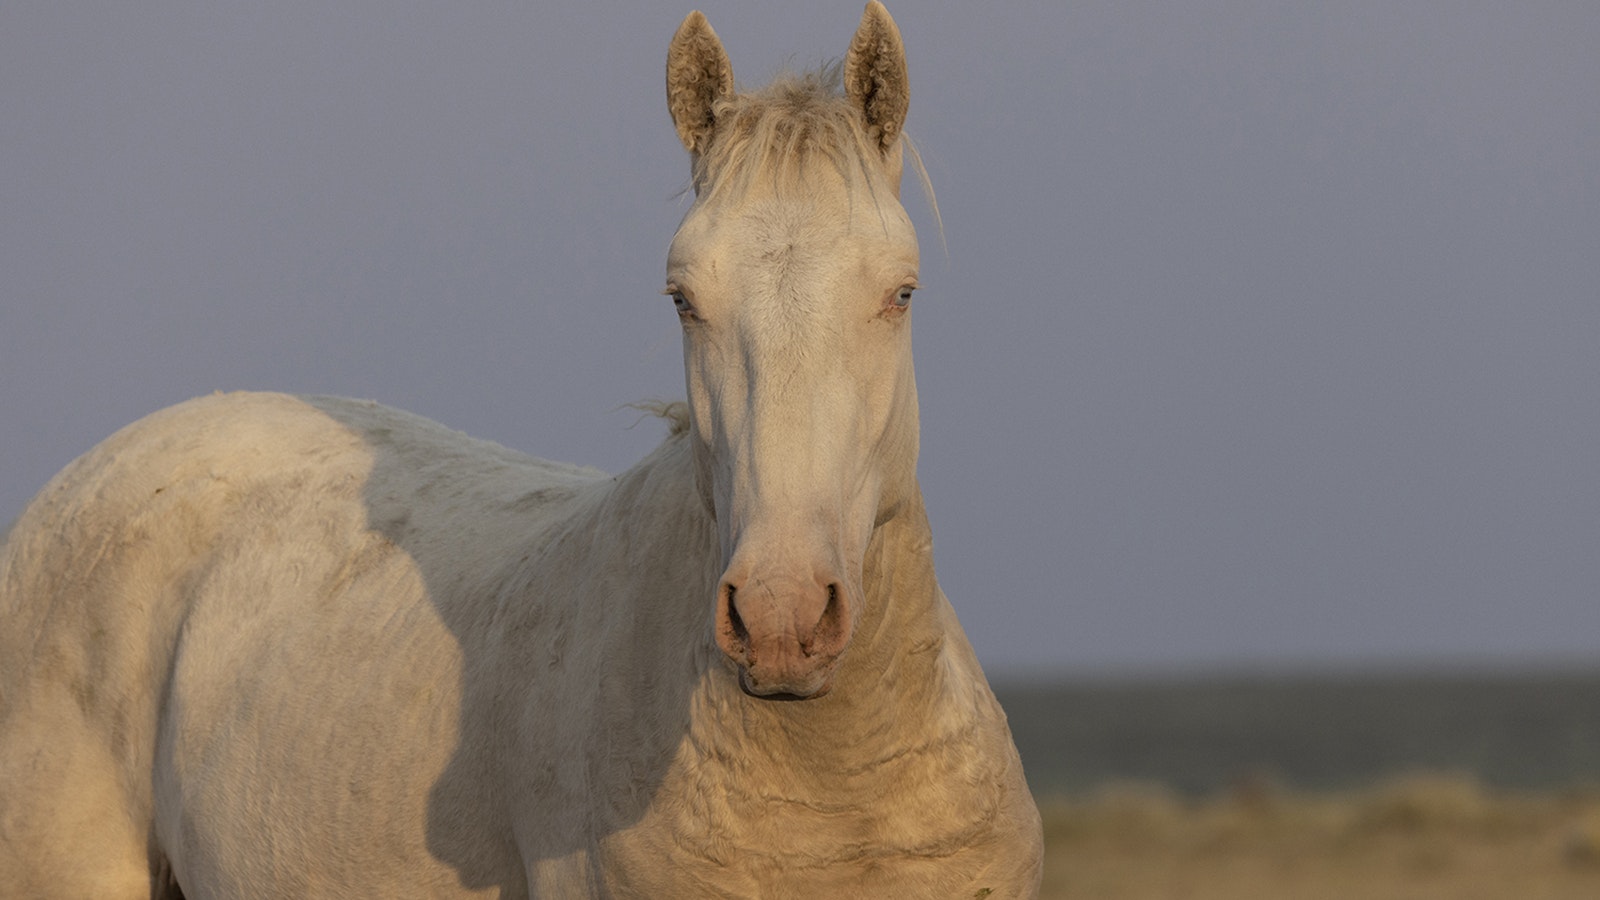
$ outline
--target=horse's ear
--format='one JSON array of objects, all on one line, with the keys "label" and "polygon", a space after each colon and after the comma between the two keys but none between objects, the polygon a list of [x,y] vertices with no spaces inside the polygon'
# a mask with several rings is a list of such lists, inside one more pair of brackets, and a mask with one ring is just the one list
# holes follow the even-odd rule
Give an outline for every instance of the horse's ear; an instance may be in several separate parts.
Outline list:
[{"label": "horse's ear", "polygon": [[686,148],[693,154],[703,153],[708,146],[714,125],[713,106],[719,100],[733,93],[733,76],[730,61],[719,40],[702,13],[693,10],[685,19],[675,34],[668,51],[666,79],[668,106],[679,136]]},{"label": "horse's ear", "polygon": [[883,5],[877,0],[870,0],[846,56],[844,66],[844,84],[847,97],[863,112],[869,135],[876,139],[881,150],[887,152],[895,145],[906,117],[909,101],[907,70],[903,46],[899,30]]}]

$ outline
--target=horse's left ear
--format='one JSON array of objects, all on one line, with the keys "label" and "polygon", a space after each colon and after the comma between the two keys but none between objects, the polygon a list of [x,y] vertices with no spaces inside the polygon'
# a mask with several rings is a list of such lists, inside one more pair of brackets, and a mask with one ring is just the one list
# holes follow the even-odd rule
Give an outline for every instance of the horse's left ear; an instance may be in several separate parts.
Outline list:
[{"label": "horse's left ear", "polygon": [[881,150],[888,152],[899,138],[909,105],[907,69],[902,41],[898,28],[880,0],[869,0],[860,24],[847,53],[844,65],[844,83],[846,96],[863,112],[869,135],[876,139]]}]

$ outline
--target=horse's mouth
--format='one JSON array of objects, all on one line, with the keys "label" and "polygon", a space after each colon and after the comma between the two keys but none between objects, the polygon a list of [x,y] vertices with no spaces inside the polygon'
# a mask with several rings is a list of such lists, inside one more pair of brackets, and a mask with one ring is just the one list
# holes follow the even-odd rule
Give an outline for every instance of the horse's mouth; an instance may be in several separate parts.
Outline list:
[{"label": "horse's mouth", "polygon": [[825,680],[819,688],[812,692],[805,694],[783,691],[760,692],[752,683],[748,671],[742,666],[738,666],[738,681],[741,691],[748,696],[758,700],[784,702],[813,700],[824,696],[832,689],[832,678]]}]

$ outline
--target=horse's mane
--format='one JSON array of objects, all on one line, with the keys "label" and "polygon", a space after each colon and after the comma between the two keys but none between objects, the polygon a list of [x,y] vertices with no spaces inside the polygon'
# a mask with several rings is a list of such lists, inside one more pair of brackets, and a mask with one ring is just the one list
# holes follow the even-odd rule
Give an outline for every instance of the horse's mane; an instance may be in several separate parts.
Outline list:
[{"label": "horse's mane", "polygon": [[[694,160],[693,177],[697,193],[707,200],[727,191],[744,192],[756,176],[772,178],[780,188],[802,186],[808,165],[820,159],[833,165],[849,187],[865,184],[870,192],[879,189],[872,175],[879,167],[866,165],[881,154],[879,136],[870,131],[857,107],[843,94],[842,62],[835,62],[809,72],[781,74],[760,90],[734,93],[715,102],[712,115],[718,126],[708,147]],[[902,131],[900,137],[938,220],[936,200],[916,148]]]},{"label": "horse's mane", "polygon": [[669,437],[674,437],[688,433],[690,425],[689,410],[687,403],[682,401],[645,400],[627,404],[626,407],[637,410],[647,415],[654,416],[667,422]]}]

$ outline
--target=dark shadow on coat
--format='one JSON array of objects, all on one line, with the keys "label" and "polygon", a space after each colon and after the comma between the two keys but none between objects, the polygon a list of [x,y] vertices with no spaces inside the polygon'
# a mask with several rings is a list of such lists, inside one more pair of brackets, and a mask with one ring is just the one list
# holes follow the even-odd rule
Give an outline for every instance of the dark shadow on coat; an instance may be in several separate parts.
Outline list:
[{"label": "dark shadow on coat", "polygon": [[[598,841],[637,822],[649,807],[690,724],[690,695],[712,658],[710,585],[699,586],[716,539],[692,483],[684,437],[675,434],[640,464],[615,478],[540,460],[453,433],[421,418],[316,397],[307,401],[364,438],[375,462],[362,492],[370,528],[407,555],[421,573],[432,607],[461,647],[460,682],[438,686],[441,692],[460,692],[460,741],[445,771],[429,789],[427,841],[431,854],[455,869],[464,887],[499,889],[504,898],[529,896],[521,858],[551,859],[588,849],[593,877]],[[434,539],[444,528],[478,558],[446,558]],[[550,826],[512,836],[512,817]]]}]

